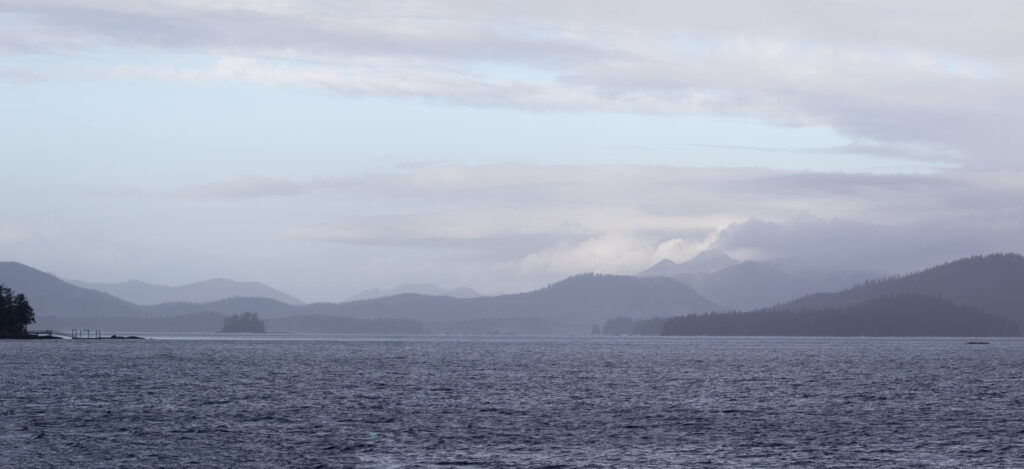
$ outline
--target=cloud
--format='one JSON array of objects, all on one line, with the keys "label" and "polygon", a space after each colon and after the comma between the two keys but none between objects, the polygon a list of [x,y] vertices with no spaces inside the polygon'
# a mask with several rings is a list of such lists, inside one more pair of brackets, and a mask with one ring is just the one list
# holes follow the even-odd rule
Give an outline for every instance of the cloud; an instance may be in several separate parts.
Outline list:
[{"label": "cloud", "polygon": [[[202,198],[244,198],[273,196],[299,198],[359,200],[375,206],[376,216],[355,219],[355,226],[375,226],[374,231],[340,229],[330,237],[331,228],[318,228],[312,238],[358,241],[365,231],[367,239],[415,239],[421,230],[424,238],[484,238],[508,233],[533,234],[555,231],[582,236],[598,235],[620,227],[625,231],[668,232],[687,226],[700,227],[719,226],[755,216],[767,220],[787,220],[806,213],[821,217],[891,223],[947,215],[987,213],[1002,216],[1016,209],[1024,195],[1024,176],[1017,172],[965,172],[929,174],[864,174],[797,172],[771,170],[653,166],[594,166],[501,164],[436,166],[342,178],[320,178],[304,180],[253,177],[212,182],[184,189],[183,196]],[[557,226],[557,231],[542,228]]]},{"label": "cloud", "polygon": [[[631,233],[611,233],[597,236],[576,242],[563,242],[556,246],[545,248],[527,255],[521,259],[499,265],[500,269],[526,276],[567,276],[585,272],[616,274],[632,274],[645,269],[663,259],[685,260],[691,258],[709,247],[709,243],[698,235],[691,238],[683,238],[661,239],[656,237]],[[704,232],[705,238],[710,234]]]},{"label": "cloud", "polygon": [[303,181],[269,177],[242,177],[226,180],[216,181],[197,185],[178,191],[177,195],[187,198],[202,199],[236,199],[270,197],[287,197],[300,196],[327,189],[341,189],[350,184],[350,180],[344,179],[315,179]]},{"label": "cloud", "polygon": [[[292,240],[353,246],[476,251],[504,274],[540,276],[583,272],[634,273],[664,258],[682,262],[706,248],[715,247],[749,259],[789,258],[803,262],[846,264],[881,270],[902,271],[899,267],[984,252],[1022,249],[1024,211],[1016,201],[1024,200],[1024,177],[1018,173],[996,172],[921,174],[845,174],[736,169],[703,169],[649,166],[568,166],[486,165],[428,167],[349,178],[306,180],[244,179],[209,184],[203,193],[206,197],[257,197],[272,195],[292,199],[293,212],[301,213],[303,205],[319,204],[310,224],[287,229],[283,234]],[[359,215],[343,208],[331,209],[336,199],[373,207],[372,215]]]},{"label": "cloud", "polygon": [[840,267],[901,273],[966,256],[1008,251],[1024,252],[1024,242],[1020,236],[1024,231],[1019,210],[1015,219],[986,220],[983,215],[912,220],[905,223],[873,223],[806,216],[780,222],[771,222],[755,219],[729,226],[720,233],[716,248],[742,253],[752,258],[771,259],[782,259],[812,266]]},{"label": "cloud", "polygon": [[[212,66],[169,67],[158,63],[121,63],[112,69],[148,73],[163,80],[238,80],[272,86],[298,86],[345,94],[428,98],[467,105],[547,110],[746,116],[784,125],[827,125],[856,140],[868,142],[863,151],[986,169],[1020,166],[1014,137],[1024,121],[1024,111],[1012,104],[1024,99],[1021,83],[1024,55],[1016,45],[1024,38],[1016,20],[1024,11],[1017,2],[996,2],[965,16],[958,1],[841,4],[793,0],[782,2],[693,4],[659,1],[635,3],[559,1],[547,3],[544,9],[506,3],[450,1],[326,2],[313,0],[284,2],[95,1],[9,1],[0,8],[0,16],[17,27],[0,36],[0,50],[19,54],[48,53],[79,55],[119,49],[150,54],[160,63],[180,51],[214,57]],[[21,71],[20,76],[33,76],[42,70]]]},{"label": "cloud", "polygon": [[515,208],[487,207],[435,212],[367,217],[352,217],[343,225],[291,229],[288,234],[293,238],[337,243],[383,245],[401,244],[408,245],[461,244],[473,241],[483,241],[503,250],[509,239],[534,237],[548,239],[577,239],[617,232],[677,233],[708,230],[715,226],[715,220],[704,220],[683,216],[661,216],[620,207],[550,205],[545,207]]},{"label": "cloud", "polygon": [[[248,266],[270,265],[293,256],[355,283],[442,280],[452,285],[488,286],[487,290],[507,290],[511,283],[531,287],[584,271],[632,275],[664,258],[682,262],[706,248],[718,248],[742,259],[779,259],[898,273],[973,254],[1024,250],[1024,174],[1003,171],[903,175],[822,173],[737,169],[701,169],[658,166],[574,166],[486,165],[416,167],[392,173],[306,179],[255,177],[214,181],[161,198],[151,193],[120,193],[118,207],[144,207],[147,223],[126,223],[108,234],[109,224],[90,225],[96,239],[110,237],[135,248],[68,245],[95,253],[90,265],[137,265],[136,272],[169,251],[181,258],[172,263],[210,262],[210,255],[222,256],[214,267],[236,256]],[[10,256],[29,256],[56,265],[61,256],[44,257],[61,249],[23,248],[30,231],[0,230],[0,244]],[[147,249],[148,243],[162,235],[169,238],[160,250]],[[51,235],[69,230],[62,224],[43,231]],[[173,231],[176,226],[205,226],[204,230]],[[375,272],[372,280],[353,272]],[[86,213],[80,215],[94,223],[97,218]],[[409,270],[410,258],[419,270]],[[15,225],[33,226],[23,220]]]},{"label": "cloud", "polygon": [[754,151],[773,153],[799,153],[819,155],[835,154],[840,155],[867,155],[893,159],[933,161],[952,160],[957,158],[956,154],[948,149],[938,148],[933,148],[923,145],[895,144],[885,144],[860,142],[851,144],[827,147],[777,147],[730,145],[686,144],[687,147],[724,149],[729,150]]}]

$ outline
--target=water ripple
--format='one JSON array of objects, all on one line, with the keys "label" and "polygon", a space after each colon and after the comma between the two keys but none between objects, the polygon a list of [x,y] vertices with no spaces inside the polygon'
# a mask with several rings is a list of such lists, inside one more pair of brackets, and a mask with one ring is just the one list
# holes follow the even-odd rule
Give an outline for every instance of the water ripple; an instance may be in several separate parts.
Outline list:
[{"label": "water ripple", "polygon": [[9,341],[0,343],[0,446],[1,467],[433,467],[437,468],[706,467],[1024,467],[1024,341],[996,340],[982,348],[951,339],[612,339],[448,339],[424,340],[224,341]]}]

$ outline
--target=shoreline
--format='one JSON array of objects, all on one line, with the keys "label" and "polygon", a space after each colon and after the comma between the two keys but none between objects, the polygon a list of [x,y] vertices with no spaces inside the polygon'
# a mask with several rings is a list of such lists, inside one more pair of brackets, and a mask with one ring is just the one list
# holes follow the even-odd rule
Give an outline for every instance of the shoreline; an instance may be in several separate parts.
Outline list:
[{"label": "shoreline", "polygon": [[65,337],[54,335],[26,334],[27,335],[11,336],[0,336],[0,340],[81,340],[143,340],[146,338],[132,335],[130,336],[120,336],[115,334],[111,336],[107,337],[75,338]]},{"label": "shoreline", "polygon": [[0,340],[42,340],[55,339],[59,340],[63,338],[51,335],[25,334],[27,335],[11,336],[0,336]]}]

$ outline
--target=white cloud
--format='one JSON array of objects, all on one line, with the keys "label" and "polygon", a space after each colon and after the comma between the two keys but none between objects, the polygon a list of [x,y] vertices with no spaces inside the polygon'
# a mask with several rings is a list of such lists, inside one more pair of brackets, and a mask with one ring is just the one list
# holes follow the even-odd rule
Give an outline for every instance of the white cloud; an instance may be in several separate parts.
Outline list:
[{"label": "white cloud", "polygon": [[616,274],[632,274],[647,268],[663,259],[671,259],[675,261],[683,261],[693,257],[709,247],[709,243],[702,239],[675,238],[664,240],[655,237],[631,233],[609,233],[576,242],[566,242],[528,254],[522,259],[499,265],[500,269],[528,276],[567,276],[585,272]]},{"label": "white cloud", "polygon": [[1024,177],[1016,173],[998,172],[904,175],[850,174],[631,166],[558,166],[494,165],[417,168],[406,172],[336,180],[282,181],[253,179],[211,184],[207,197],[282,195],[294,198],[294,208],[315,200],[356,200],[376,208],[373,215],[354,215],[343,210],[320,212],[313,223],[286,231],[290,239],[352,246],[465,249],[477,251],[502,273],[524,276],[550,276],[583,272],[634,273],[666,257],[679,262],[713,246],[747,258],[783,258],[897,271],[904,265],[922,266],[920,259],[932,260],[984,252],[1024,248],[1016,239],[1024,239],[1024,214],[1016,201],[1024,200]]},{"label": "white cloud", "polygon": [[833,219],[853,219],[887,224],[932,217],[987,213],[1003,215],[1018,208],[1017,201],[1024,199],[1024,177],[1012,171],[905,175],[822,173],[737,169],[684,168],[656,166],[606,166],[462,165],[420,168],[396,173],[376,173],[359,177],[300,180],[269,178],[246,178],[216,181],[186,190],[183,195],[206,198],[293,197],[332,198],[340,196],[377,205],[376,215],[351,218],[351,224],[344,227],[323,226],[294,232],[301,237],[348,242],[395,241],[425,239],[479,239],[517,235],[561,234],[588,237],[614,232],[670,233],[688,228],[704,230],[755,217],[770,220],[787,220],[804,214]]},{"label": "white cloud", "polygon": [[7,2],[0,12],[18,31],[0,36],[0,49],[70,53],[116,48],[148,53],[164,61],[159,51],[186,52],[220,58],[207,68],[170,67],[160,63],[116,65],[118,73],[144,72],[161,79],[195,80],[199,77],[248,81],[271,86],[306,86],[343,94],[418,97],[470,105],[536,109],[748,116],[786,125],[826,124],[850,137],[888,144],[925,146],[933,151],[900,153],[899,157],[933,159],[982,168],[1020,166],[1014,136],[1024,122],[1024,111],[1012,104],[1024,99],[1021,83],[1024,55],[1016,45],[1024,38],[1018,23],[1024,8],[1015,2],[989,2],[964,16],[960,2],[862,2],[846,4],[802,1],[697,4],[657,1],[636,3],[559,1],[546,3],[544,9],[507,3],[448,1],[416,2],[217,2],[165,1],[140,3],[109,1],[97,2],[61,1]]}]

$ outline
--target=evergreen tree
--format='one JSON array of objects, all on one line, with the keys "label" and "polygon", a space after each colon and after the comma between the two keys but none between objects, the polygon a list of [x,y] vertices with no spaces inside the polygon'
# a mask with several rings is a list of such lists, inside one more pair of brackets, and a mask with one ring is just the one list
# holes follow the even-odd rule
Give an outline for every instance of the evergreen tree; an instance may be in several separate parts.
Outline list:
[{"label": "evergreen tree", "polygon": [[27,326],[35,322],[35,317],[33,309],[24,295],[20,293],[16,294],[9,288],[0,283],[0,336],[22,336],[27,334]]},{"label": "evergreen tree", "polygon": [[265,332],[265,327],[263,322],[255,312],[246,312],[245,313],[228,316],[224,320],[224,326],[221,332],[228,333],[248,332],[251,333],[261,333]]}]

